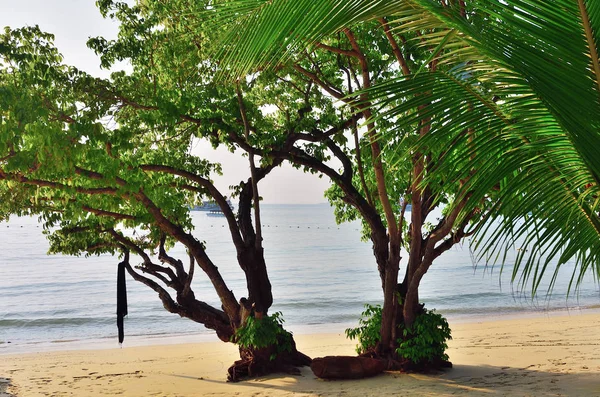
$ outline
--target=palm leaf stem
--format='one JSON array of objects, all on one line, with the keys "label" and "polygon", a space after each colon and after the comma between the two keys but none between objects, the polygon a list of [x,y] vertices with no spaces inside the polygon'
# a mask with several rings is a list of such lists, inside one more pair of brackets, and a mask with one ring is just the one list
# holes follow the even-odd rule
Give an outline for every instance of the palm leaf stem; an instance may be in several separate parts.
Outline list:
[{"label": "palm leaf stem", "polygon": [[589,49],[593,67],[596,82],[598,87],[600,93],[600,63],[597,50],[596,44],[593,36],[593,32],[590,23],[589,17],[586,6],[583,0],[578,0],[578,4],[585,33],[586,38]]}]

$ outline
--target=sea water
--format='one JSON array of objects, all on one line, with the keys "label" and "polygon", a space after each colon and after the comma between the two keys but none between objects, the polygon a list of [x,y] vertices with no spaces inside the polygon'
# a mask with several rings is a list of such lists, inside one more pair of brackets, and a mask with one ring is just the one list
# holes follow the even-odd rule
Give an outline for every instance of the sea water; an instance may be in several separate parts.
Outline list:
[{"label": "sea water", "polygon": [[[117,345],[116,310],[116,274],[119,258],[108,255],[85,257],[47,255],[48,245],[37,218],[21,217],[0,224],[0,354],[61,348],[113,346]],[[274,296],[272,311],[282,311],[286,328],[297,333],[342,332],[345,328],[356,325],[365,303],[377,304],[382,302],[381,284],[369,242],[360,241],[360,222],[337,225],[329,204],[315,205],[263,205],[262,215],[265,255]],[[542,287],[537,298],[532,299],[528,290],[519,290],[509,282],[514,254],[510,252],[504,270],[475,262],[467,244],[456,246],[436,260],[422,281],[420,296],[427,308],[434,308],[452,321],[491,319],[535,312],[571,311],[600,306],[600,292],[590,273],[576,293],[567,294],[572,265],[565,266],[551,295]],[[194,340],[216,340],[214,333],[195,322],[166,312],[154,291],[128,277],[127,281],[129,314],[125,320],[125,344],[165,342],[172,336]],[[207,252],[238,299],[245,296],[245,280],[238,264],[225,219],[193,211],[194,236],[206,243]],[[218,307],[219,301],[208,279],[197,268],[193,284],[196,298]],[[187,263],[187,256],[182,246],[177,246],[169,253]],[[407,256],[404,252],[401,268],[402,275]],[[132,264],[140,263],[139,258],[131,257]]]}]

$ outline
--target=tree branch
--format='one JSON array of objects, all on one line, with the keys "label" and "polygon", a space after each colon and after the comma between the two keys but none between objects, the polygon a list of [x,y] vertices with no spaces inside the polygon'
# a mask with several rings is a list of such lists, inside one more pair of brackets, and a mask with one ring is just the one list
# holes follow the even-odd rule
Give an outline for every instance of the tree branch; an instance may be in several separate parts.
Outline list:
[{"label": "tree branch", "polygon": [[89,212],[95,215],[100,216],[104,216],[113,218],[117,220],[136,220],[136,217],[131,215],[118,213],[115,212],[98,209],[93,208],[85,205],[83,205],[82,208],[84,211]]},{"label": "tree branch", "polygon": [[468,199],[472,195],[467,194],[452,210],[448,215],[444,217],[440,223],[436,227],[429,235],[426,239],[427,249],[433,249],[436,244],[451,232],[457,217],[464,207]]},{"label": "tree branch", "polygon": [[177,225],[164,216],[161,211],[151,199],[140,188],[140,192],[133,194],[144,206],[153,217],[161,229],[172,236],[185,245],[196,260],[202,269],[208,276],[220,299],[224,309],[233,324],[239,323],[239,305],[233,293],[227,286],[216,266],[215,266],[207,255],[201,243],[191,235],[187,233],[178,225]]},{"label": "tree branch", "polygon": [[194,275],[195,263],[194,256],[190,254],[192,253],[188,253],[190,262],[189,266],[188,275],[183,288],[182,295],[186,296],[190,293],[191,289],[190,290]]},{"label": "tree branch", "polygon": [[166,235],[163,233],[161,236],[159,243],[159,252],[158,259],[163,262],[165,262],[169,264],[175,268],[177,273],[178,278],[183,282],[187,277],[187,275],[184,270],[182,262],[168,255],[165,249]]},{"label": "tree branch", "polygon": [[[258,251],[262,246],[262,234],[260,212],[260,208],[258,186],[258,182],[256,178],[256,168],[254,160],[254,151],[248,151],[248,155],[251,174],[251,181],[253,201],[255,230],[255,247]],[[249,142],[250,126],[248,118],[247,119],[246,109],[239,83],[236,86],[236,91],[240,112],[244,126],[244,135],[247,142]]]},{"label": "tree branch", "polygon": [[207,189],[210,194],[218,205],[226,218],[233,242],[236,248],[243,248],[243,241],[233,212],[229,206],[226,199],[214,185],[209,180],[188,171],[165,165],[151,164],[143,164],[138,167],[144,171],[168,173],[169,174],[179,176],[194,182]]},{"label": "tree branch", "polygon": [[1,169],[0,170],[0,180],[13,180],[24,184],[43,187],[47,187],[62,190],[68,190],[72,189],[79,193],[93,195],[101,195],[106,194],[113,195],[117,193],[117,189],[110,187],[88,188],[74,186],[70,186],[56,182],[36,179],[31,179],[19,173],[8,173]]},{"label": "tree branch", "polygon": [[[381,149],[378,142],[374,122],[372,121],[371,104],[369,100],[368,94],[364,93],[360,95],[362,105],[361,109],[367,121],[368,131],[372,152],[373,162],[373,166],[377,183],[377,187],[379,198],[383,208],[388,227],[389,235],[393,246],[399,250],[399,242],[397,241],[398,227],[389,198],[386,185],[384,171],[381,156]],[[362,72],[363,86],[367,91],[371,86],[368,63],[353,33],[348,29],[343,29],[353,48],[358,53]],[[391,252],[397,250],[395,248]]]},{"label": "tree branch", "polygon": [[400,49],[397,42],[394,37],[391,31],[388,23],[385,18],[380,18],[378,20],[382,26],[385,34],[392,48],[392,50],[399,64],[400,64],[403,75],[407,76],[411,74],[411,73],[405,58]]},{"label": "tree branch", "polygon": [[315,74],[309,71],[298,65],[293,65],[293,68],[313,81],[331,95],[335,98],[349,104],[353,103],[349,99],[345,97],[343,93],[335,89],[327,84],[322,80]]},{"label": "tree branch", "polygon": [[[167,268],[154,264],[144,250],[132,241],[113,229],[108,229],[107,231],[114,239],[127,248],[132,250],[141,257],[142,257],[144,266],[140,269],[144,272],[151,274],[160,280],[166,285],[180,292],[182,286],[176,276],[170,268]],[[169,278],[165,277],[161,273],[166,274]]]},{"label": "tree branch", "polygon": [[353,57],[359,57],[359,55],[356,51],[352,50],[346,50],[331,46],[321,43],[316,43],[316,47],[319,48],[338,54]]}]

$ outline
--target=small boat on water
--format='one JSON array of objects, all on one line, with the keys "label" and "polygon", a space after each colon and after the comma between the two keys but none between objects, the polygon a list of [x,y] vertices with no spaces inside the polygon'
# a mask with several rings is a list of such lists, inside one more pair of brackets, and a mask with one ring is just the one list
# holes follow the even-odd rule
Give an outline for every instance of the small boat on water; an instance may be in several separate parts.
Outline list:
[{"label": "small boat on water", "polygon": [[[190,209],[192,211],[196,211],[207,212],[207,216],[222,216],[224,215],[219,205],[213,200],[205,200],[199,205],[192,206]],[[227,203],[230,208],[233,209],[233,205],[229,199],[227,199]]]},{"label": "small boat on water", "polygon": [[225,215],[220,209],[218,210],[211,210],[207,212],[206,213],[207,216],[212,217],[224,217]]}]

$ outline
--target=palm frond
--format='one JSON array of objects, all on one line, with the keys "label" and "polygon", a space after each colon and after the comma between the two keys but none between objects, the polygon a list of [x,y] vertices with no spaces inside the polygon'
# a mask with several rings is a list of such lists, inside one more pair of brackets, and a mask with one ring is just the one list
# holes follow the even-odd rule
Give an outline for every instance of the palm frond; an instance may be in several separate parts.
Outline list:
[{"label": "palm frond", "polygon": [[[239,12],[225,14],[234,17],[229,19],[229,33],[222,42],[222,50],[218,57],[229,68],[228,72],[233,76],[241,76],[254,71],[258,68],[271,67],[291,58],[322,38],[354,23],[388,15],[402,6],[403,0],[350,0],[340,1],[318,0],[278,0],[264,1],[232,0],[215,6],[218,14],[220,7],[232,7]],[[248,6],[255,2],[255,7]]]},{"label": "palm frond", "polygon": [[[600,220],[598,216],[598,201],[600,190],[595,182],[595,176],[554,117],[531,91],[526,81],[513,72],[477,65],[473,68],[464,63],[450,71],[429,72],[396,80],[369,90],[372,97],[380,98],[379,116],[393,119],[397,126],[396,135],[422,118],[432,118],[432,132],[419,142],[421,150],[432,153],[437,166],[423,183],[429,183],[436,178],[448,183],[462,183],[462,195],[471,197],[463,213],[487,210],[487,225],[478,231],[476,248],[482,258],[503,258],[505,252],[517,246],[522,248],[515,260],[513,279],[532,284],[533,293],[539,287],[547,266],[552,263],[555,269],[550,288],[563,264],[575,260],[574,281],[579,280],[586,271],[598,272],[600,260]],[[497,104],[481,83],[493,77],[495,91],[504,94],[504,100]]]},{"label": "palm frond", "polygon": [[[525,79],[529,87],[546,106],[547,110],[553,114],[584,159],[594,171],[595,175],[600,175],[600,160],[596,147],[600,139],[600,91],[593,65],[597,60],[597,48],[600,20],[598,4],[592,1],[580,1],[560,0],[550,3],[540,0],[511,0],[504,2],[481,0],[477,2],[477,13],[487,17],[468,19],[463,18],[458,12],[441,7],[437,2],[430,0],[413,0],[434,14],[446,25],[457,29],[463,33],[469,42],[483,54],[502,63]],[[591,30],[586,32],[582,10],[587,14]]]}]

